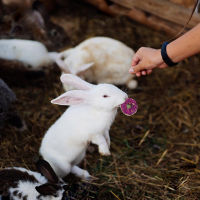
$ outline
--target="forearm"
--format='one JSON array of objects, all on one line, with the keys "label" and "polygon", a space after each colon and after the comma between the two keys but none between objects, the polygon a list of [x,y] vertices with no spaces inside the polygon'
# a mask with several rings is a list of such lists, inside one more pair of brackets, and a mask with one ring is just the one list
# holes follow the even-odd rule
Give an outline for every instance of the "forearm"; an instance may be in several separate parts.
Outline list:
[{"label": "forearm", "polygon": [[[199,24],[189,31],[182,36],[167,45],[166,49],[168,57],[175,63],[182,61],[182,60],[200,52],[200,24]],[[129,71],[130,73],[135,74],[138,76],[149,74],[151,73],[154,68],[163,68],[167,67],[167,65],[163,60],[161,53],[161,49],[155,49],[144,47],[142,47],[137,51],[133,57],[132,62],[132,66]]]},{"label": "forearm", "polygon": [[173,61],[174,62],[178,62],[195,54],[199,52],[200,52],[200,24],[198,24],[198,25],[186,33],[182,36],[170,43],[167,47],[167,51],[168,55]]}]

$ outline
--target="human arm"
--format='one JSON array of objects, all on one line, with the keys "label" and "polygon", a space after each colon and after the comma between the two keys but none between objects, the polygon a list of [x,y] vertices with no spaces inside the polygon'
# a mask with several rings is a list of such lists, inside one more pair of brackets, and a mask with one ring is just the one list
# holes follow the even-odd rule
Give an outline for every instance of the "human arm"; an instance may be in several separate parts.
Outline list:
[{"label": "human arm", "polygon": [[[199,24],[183,35],[169,44],[168,44],[166,49],[169,57],[174,62],[178,62],[195,54],[199,52],[200,52],[200,24]],[[134,73],[138,76],[149,74],[151,73],[154,68],[163,68],[167,67],[162,58],[160,49],[154,49],[145,47],[141,47],[136,53],[133,57],[132,62],[132,66],[129,71],[129,72],[134,74]],[[131,70],[133,69],[134,71]]]}]

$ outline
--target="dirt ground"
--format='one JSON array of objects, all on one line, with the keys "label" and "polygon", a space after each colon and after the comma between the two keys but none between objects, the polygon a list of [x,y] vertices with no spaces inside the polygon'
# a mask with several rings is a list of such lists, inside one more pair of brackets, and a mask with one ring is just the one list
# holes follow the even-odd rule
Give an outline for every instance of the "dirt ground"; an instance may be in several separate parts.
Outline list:
[{"label": "dirt ground", "polygon": [[[66,179],[69,185],[69,199],[87,200],[92,199],[106,200],[110,199],[143,200],[149,199],[154,200],[195,200],[200,199],[200,164],[199,160],[200,152],[200,78],[200,60],[198,55],[180,63],[177,67],[154,71],[151,76],[138,78],[139,86],[134,90],[127,90],[126,86],[120,87],[138,102],[139,110],[134,116],[128,117],[122,114],[120,110],[110,131],[111,141],[111,156],[107,157],[100,156],[96,147],[94,152],[89,152],[81,165],[99,180],[89,183],[84,183],[70,174]],[[1,132],[0,145],[0,167],[19,166],[35,170],[34,162],[38,157],[38,151],[42,137],[50,126],[64,111],[65,107],[53,105],[49,102],[64,91],[59,80],[60,72],[56,66],[51,67],[44,76],[37,78],[21,70],[15,70],[15,64],[8,65],[6,69],[0,64],[0,75],[16,93],[18,100],[15,107],[27,124],[27,131],[21,132],[10,126],[6,126]],[[51,15],[51,19],[66,18],[68,34],[62,28],[54,25],[49,21],[47,25],[48,33],[48,39],[46,43],[49,50],[57,50],[72,47],[88,37],[99,36],[108,36],[120,40],[136,50],[142,46],[160,47],[161,43],[170,38],[164,34],[155,32],[132,21],[125,17],[119,17],[113,18],[104,14],[92,7],[78,0],[76,1],[67,1],[65,6],[57,8]],[[9,33],[9,27],[4,21],[0,27],[0,38],[21,38],[41,40],[23,28],[20,32]]]}]

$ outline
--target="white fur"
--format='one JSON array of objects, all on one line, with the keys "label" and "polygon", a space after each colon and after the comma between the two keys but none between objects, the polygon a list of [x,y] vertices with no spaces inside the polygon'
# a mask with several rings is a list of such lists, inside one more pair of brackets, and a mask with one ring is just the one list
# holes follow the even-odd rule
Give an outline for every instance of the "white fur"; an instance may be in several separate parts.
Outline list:
[{"label": "white fur", "polygon": [[46,183],[48,183],[48,180],[43,176],[40,173],[28,170],[24,168],[18,167],[11,167],[5,169],[13,169],[18,170],[23,172],[27,172],[29,175],[34,176],[37,181],[37,182],[34,183],[29,181],[19,180],[17,183],[17,187],[12,188],[11,186],[9,189],[10,198],[14,200],[18,200],[22,199],[17,195],[13,195],[14,190],[19,192],[17,193],[21,193],[22,197],[27,196],[27,200],[36,200],[38,196],[40,196],[39,200],[61,200],[64,190],[61,190],[57,191],[57,197],[51,196],[53,195],[49,196],[40,195],[40,194],[35,188],[36,186],[40,186]]},{"label": "white fur", "polygon": [[[48,161],[58,176],[62,177],[66,176],[70,172],[84,179],[89,179],[90,177],[89,173],[77,166],[81,161],[84,158],[88,143],[91,142],[98,145],[100,154],[105,155],[111,155],[109,150],[110,144],[109,130],[116,115],[118,106],[124,102],[128,95],[113,85],[109,84],[100,84],[96,86],[88,83],[71,74],[66,74],[61,76],[61,80],[71,86],[81,90],[73,90],[65,93],[52,101],[52,103],[63,105],[71,105],[53,125],[47,131],[41,143],[40,152],[44,159]],[[107,94],[110,97],[102,97]]]},{"label": "white fur", "polygon": [[39,173],[37,172],[31,171],[24,168],[18,167],[13,167],[9,168],[6,169],[14,169],[24,172],[26,172],[30,175],[34,176],[37,180],[39,183],[43,184],[47,182],[47,179]]},{"label": "white fur", "polygon": [[[82,78],[90,82],[103,83],[109,83],[118,85],[125,84],[133,90],[137,85],[137,81],[133,79],[134,75],[129,74],[128,71],[131,66],[132,58],[135,52],[131,48],[121,42],[111,38],[105,37],[96,37],[85,40],[77,46],[68,50],[61,52],[56,59],[54,59],[63,71],[63,72],[78,75]],[[65,91],[69,90],[68,85],[63,84]],[[132,83],[129,84],[130,80]]]},{"label": "white fur", "polygon": [[[40,186],[42,184],[37,183],[33,183],[26,181],[19,181],[17,188],[10,188],[9,193],[12,194],[15,190],[19,191],[19,193],[22,193],[22,196],[27,196],[27,200],[37,200],[37,197],[40,195],[35,189],[36,186]],[[62,196],[61,191],[58,195],[58,197],[50,196],[41,196],[39,200],[61,200]],[[10,197],[14,200],[18,200],[23,199],[16,196],[12,196]]]},{"label": "white fur", "polygon": [[[33,183],[25,181],[19,181],[18,186],[17,184],[17,188],[10,188],[9,193],[12,194],[15,190],[19,191],[19,193],[22,193],[22,196],[26,196],[27,194],[27,200],[31,200],[35,199],[36,200],[38,195],[40,195],[35,189],[35,187],[41,185],[38,183]],[[19,200],[19,197],[17,196],[11,195],[11,198],[14,200]]]},{"label": "white fur", "polygon": [[53,61],[51,57],[51,53],[48,53],[48,52],[45,46],[41,43],[37,41],[28,40],[14,39],[1,39],[0,42],[0,58],[3,59],[12,60],[16,60],[22,62],[23,64],[31,66],[34,69],[36,69],[50,64],[54,62]]}]

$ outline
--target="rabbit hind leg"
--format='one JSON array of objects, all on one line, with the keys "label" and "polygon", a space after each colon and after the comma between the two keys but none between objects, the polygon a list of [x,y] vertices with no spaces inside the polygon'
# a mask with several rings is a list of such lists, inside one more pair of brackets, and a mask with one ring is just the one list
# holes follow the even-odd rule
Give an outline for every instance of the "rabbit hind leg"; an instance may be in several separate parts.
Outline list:
[{"label": "rabbit hind leg", "polygon": [[58,176],[63,178],[64,177],[70,173],[72,165],[71,167],[71,164],[62,156],[58,156],[56,151],[56,153],[52,151],[52,152],[47,155],[46,154],[43,158],[47,161],[48,161],[51,166],[57,175]]},{"label": "rabbit hind leg", "polygon": [[85,170],[78,167],[79,166],[74,165],[71,169],[71,173],[72,173],[78,177],[79,177],[85,180],[90,180],[91,179],[91,175],[88,173],[89,172]]}]

